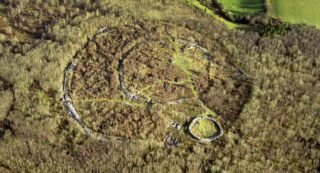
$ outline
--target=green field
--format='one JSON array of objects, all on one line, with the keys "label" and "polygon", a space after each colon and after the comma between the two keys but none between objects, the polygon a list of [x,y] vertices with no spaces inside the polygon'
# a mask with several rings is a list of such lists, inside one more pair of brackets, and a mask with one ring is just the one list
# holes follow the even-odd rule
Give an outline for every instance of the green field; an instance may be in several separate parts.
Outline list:
[{"label": "green field", "polygon": [[250,14],[261,13],[265,12],[264,0],[217,0],[219,3],[223,5],[224,9],[228,12],[229,12],[240,15],[246,15]]},{"label": "green field", "polygon": [[304,1],[298,0],[267,0],[268,15],[277,18],[279,18],[286,22],[293,23],[303,23],[315,26],[320,29],[320,0],[302,0]]},{"label": "green field", "polygon": [[208,15],[221,22],[225,24],[227,27],[232,28],[239,28],[244,27],[244,26],[234,23],[231,22],[226,20],[213,12],[211,9],[206,6],[202,4],[202,1],[194,0],[185,0],[185,2],[186,2],[190,5],[202,11]]}]

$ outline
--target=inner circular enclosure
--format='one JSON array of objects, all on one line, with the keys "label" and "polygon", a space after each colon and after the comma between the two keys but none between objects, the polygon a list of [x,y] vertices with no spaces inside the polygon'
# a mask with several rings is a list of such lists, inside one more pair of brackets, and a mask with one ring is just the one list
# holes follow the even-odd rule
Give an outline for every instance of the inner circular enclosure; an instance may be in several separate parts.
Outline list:
[{"label": "inner circular enclosure", "polygon": [[[181,124],[186,124],[193,117],[210,115],[221,120],[234,121],[240,112],[249,95],[250,85],[243,74],[223,59],[212,57],[207,50],[196,44],[169,35],[165,36],[155,28],[149,30],[145,28],[126,27],[121,29],[110,29],[95,36],[83,50],[79,52],[75,58],[77,64],[73,71],[70,87],[70,97],[85,126],[93,131],[106,136],[115,136],[130,139],[137,139],[163,141],[166,135],[172,131],[168,126],[172,121]],[[182,137],[179,132],[176,137]]]},{"label": "inner circular enclosure", "polygon": [[214,119],[212,117],[204,116],[200,116],[202,117],[197,117],[193,119],[189,126],[188,130],[192,137],[202,142],[210,142],[214,140],[223,135],[223,131],[220,124]]}]

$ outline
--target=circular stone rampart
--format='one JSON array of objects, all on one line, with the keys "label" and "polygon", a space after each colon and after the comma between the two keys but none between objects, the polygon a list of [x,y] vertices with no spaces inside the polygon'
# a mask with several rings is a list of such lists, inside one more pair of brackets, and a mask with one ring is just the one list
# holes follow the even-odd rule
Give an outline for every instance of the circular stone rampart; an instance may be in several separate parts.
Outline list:
[{"label": "circular stone rampart", "polygon": [[[239,70],[227,62],[225,58],[212,56],[208,50],[193,41],[189,41],[183,37],[200,37],[198,34],[183,28],[163,25],[148,25],[144,26],[127,26],[116,28],[105,28],[98,31],[83,49],[76,54],[73,60],[65,70],[64,91],[64,102],[69,114],[79,123],[88,134],[93,134],[100,136],[107,136],[122,139],[134,140],[155,141],[161,143],[168,134],[173,134],[178,138],[188,140],[183,132],[173,132],[173,128],[168,128],[172,122],[184,124],[194,117],[213,116],[215,124],[221,134],[209,139],[217,139],[222,133],[222,126],[217,121],[232,122],[236,119],[249,96],[251,87],[245,75]],[[175,34],[178,29],[180,35]]]}]

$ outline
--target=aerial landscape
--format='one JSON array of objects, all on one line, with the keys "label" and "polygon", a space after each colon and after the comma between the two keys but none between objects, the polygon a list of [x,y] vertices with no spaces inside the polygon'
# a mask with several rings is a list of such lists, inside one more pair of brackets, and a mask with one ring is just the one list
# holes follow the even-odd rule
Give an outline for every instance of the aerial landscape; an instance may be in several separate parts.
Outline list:
[{"label": "aerial landscape", "polygon": [[316,173],[320,172],[320,0],[111,0],[0,0],[0,173],[21,172],[133,172],[203,173],[228,172],[261,173]]}]

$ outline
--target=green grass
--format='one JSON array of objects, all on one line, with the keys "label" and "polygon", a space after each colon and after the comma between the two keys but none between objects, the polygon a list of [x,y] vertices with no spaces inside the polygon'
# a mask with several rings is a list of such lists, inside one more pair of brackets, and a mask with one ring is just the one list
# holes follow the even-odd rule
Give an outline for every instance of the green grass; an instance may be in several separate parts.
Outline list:
[{"label": "green grass", "polygon": [[228,12],[229,12],[240,15],[245,15],[252,14],[261,13],[265,12],[264,0],[216,0],[223,5],[225,10]]},{"label": "green grass", "polygon": [[228,21],[216,14],[210,9],[204,5],[200,2],[196,0],[185,0],[188,4],[197,8],[202,11],[208,15],[212,17],[218,21],[223,23],[228,27],[232,29],[233,28],[240,28],[244,26],[234,23]]},{"label": "green grass", "polygon": [[173,64],[179,67],[180,69],[184,70],[187,74],[191,75],[193,74],[189,71],[203,72],[202,73],[206,72],[204,70],[207,64],[206,65],[206,61],[201,60],[193,59],[190,57],[182,55],[177,54],[175,57]]},{"label": "green grass", "polygon": [[[195,75],[193,72],[196,72],[202,74],[207,72],[205,70],[207,66],[207,61],[205,61],[201,55],[193,54],[195,55],[182,54],[178,51],[178,48],[175,49],[177,49],[174,55],[174,59],[173,64],[175,65],[184,71],[188,76],[188,82],[192,82]],[[217,116],[216,113],[206,106],[206,105],[200,98],[199,93],[195,87],[195,86],[191,85],[193,86],[191,87],[193,95],[200,100],[201,107],[205,109],[205,112],[202,114],[197,116],[205,116],[209,114],[210,114],[216,117]]]},{"label": "green grass", "polygon": [[210,120],[206,119],[201,119],[191,128],[192,132],[198,136],[205,138],[208,138],[214,135],[217,131],[217,130],[214,125]]},{"label": "green grass", "polygon": [[268,15],[277,18],[279,18],[286,22],[298,24],[296,23],[303,23],[315,26],[320,29],[320,1],[318,0],[267,0]]}]

